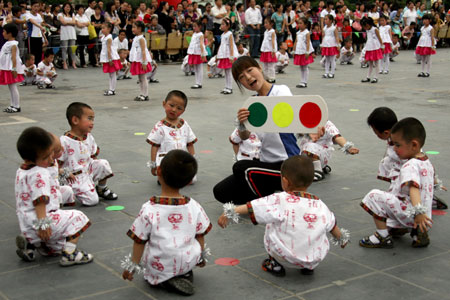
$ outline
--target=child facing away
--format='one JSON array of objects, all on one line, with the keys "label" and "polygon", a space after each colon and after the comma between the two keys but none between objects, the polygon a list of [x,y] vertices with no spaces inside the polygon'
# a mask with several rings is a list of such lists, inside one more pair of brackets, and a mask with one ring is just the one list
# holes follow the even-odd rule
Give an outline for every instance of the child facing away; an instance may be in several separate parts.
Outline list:
[{"label": "child facing away", "polygon": [[40,89],[54,89],[55,87],[53,84],[57,76],[56,70],[53,64],[54,54],[52,49],[47,49],[44,53],[44,58],[38,65],[36,71],[36,77],[37,87]]},{"label": "child facing away", "polygon": [[107,22],[102,25],[101,33],[102,31],[103,36],[101,39],[101,46],[100,61],[103,65],[103,72],[109,74],[109,89],[104,92],[104,96],[114,96],[117,82],[116,72],[120,70],[122,67],[117,49],[114,44],[111,32],[112,32],[113,26],[111,23]]},{"label": "child facing away", "polygon": [[338,144],[344,153],[353,155],[359,153],[359,149],[354,147],[353,143],[347,140],[342,136],[337,128],[329,119],[326,124],[324,133],[320,138],[318,134],[312,134],[300,135],[300,145],[301,153],[308,156],[313,160],[314,168],[314,181],[320,181],[324,178],[325,174],[330,172],[332,170],[328,165],[331,155],[334,150],[333,144]]},{"label": "child facing away", "polygon": [[52,139],[50,133],[39,127],[31,127],[24,130],[17,141],[17,149],[24,162],[16,172],[15,189],[17,214],[22,235],[16,237],[17,253],[19,257],[28,262],[35,260],[35,249],[43,256],[49,256],[61,253],[60,265],[64,267],[79,264],[85,264],[94,260],[92,255],[77,249],[77,243],[81,234],[90,226],[89,220],[85,214],[77,210],[59,210],[61,197],[59,186],[53,184],[48,169],[54,161],[53,154]]},{"label": "child facing away", "polygon": [[261,147],[261,142],[258,137],[255,133],[251,132],[248,139],[242,140],[239,134],[239,130],[236,128],[232,133],[229,138],[232,145],[235,156],[235,161],[246,160],[259,160],[259,155]]},{"label": "child facing away", "polygon": [[[384,44],[383,43],[378,29],[371,18],[364,17],[361,21],[361,25],[366,31],[367,37],[367,41],[365,45],[365,54],[364,58],[368,65],[368,70],[367,77],[360,82],[366,82],[377,83],[379,78],[377,78],[379,71],[379,62],[383,57]],[[372,74],[373,73],[373,77],[371,80]],[[374,67],[376,72],[374,72]]]},{"label": "child facing away", "polygon": [[33,85],[37,84],[36,83],[36,71],[35,58],[33,54],[26,54],[24,57],[25,62],[24,67],[25,67],[24,74],[24,81],[20,83],[20,86]]},{"label": "child facing away", "polygon": [[180,117],[185,111],[188,101],[187,97],[182,91],[176,90],[172,90],[167,95],[162,104],[166,114],[165,119],[158,121],[148,136],[146,141],[151,145],[150,162],[150,166],[152,175],[157,176],[157,167],[160,166],[162,160],[169,151],[176,149],[180,149],[188,152],[192,155],[195,155],[194,143],[196,143],[197,139],[188,123]]},{"label": "child facing away", "polygon": [[431,19],[431,15],[427,14],[422,17],[423,25],[421,29],[421,33],[420,38],[415,51],[416,56],[420,56],[421,62],[422,71],[418,75],[418,77],[430,77],[431,61],[431,55],[436,54],[436,42],[434,36],[434,28],[430,25]]},{"label": "child facing away", "polygon": [[286,42],[282,42],[280,45],[279,49],[276,54],[277,60],[277,62],[275,66],[275,72],[279,74],[281,74],[285,73],[284,69],[289,65],[289,54],[287,51],[288,47]]},{"label": "child facing away", "polygon": [[309,69],[308,65],[314,62],[314,52],[310,37],[309,29],[309,21],[304,17],[298,19],[298,23],[299,29],[296,35],[296,40],[294,44],[295,53],[294,58],[294,65],[298,65],[300,67],[301,77],[300,83],[295,86],[298,88],[306,88],[308,80],[309,74]]},{"label": "child facing away", "polygon": [[131,63],[127,60],[128,52],[128,50],[124,49],[119,49],[118,52],[120,60],[121,65],[121,69],[117,71],[117,80],[131,79],[131,77],[132,76],[128,75],[131,67]]},{"label": "child facing away", "polygon": [[399,54],[400,48],[401,46],[399,40],[399,36],[398,34],[394,34],[392,37],[392,51],[390,54],[390,62],[394,62],[394,57],[398,56]]},{"label": "child facing away", "polygon": [[189,46],[187,50],[188,58],[188,64],[191,65],[194,70],[195,74],[195,84],[191,86],[191,89],[201,89],[203,80],[203,63],[206,59],[207,53],[205,49],[204,36],[201,30],[202,26],[200,19],[193,22],[193,26],[194,32],[191,38]]},{"label": "child facing away", "polygon": [[392,52],[392,34],[391,27],[388,23],[388,19],[385,15],[381,15],[379,19],[380,24],[379,31],[382,41],[383,45],[384,43],[383,57],[381,61],[381,69],[379,73],[382,74],[388,74],[389,72],[390,55]]},{"label": "child facing away", "polygon": [[217,56],[214,56],[208,61],[207,66],[208,78],[213,78],[218,77],[220,78],[224,76],[223,73],[223,69],[219,69],[217,66]]},{"label": "child facing away", "polygon": [[398,175],[392,182],[388,192],[375,189],[369,192],[361,202],[361,206],[372,216],[376,226],[376,232],[372,235],[363,238],[359,243],[361,247],[370,248],[394,248],[393,236],[403,235],[405,229],[411,230],[412,247],[427,247],[430,241],[427,232],[428,228],[432,225],[431,213],[434,185],[434,168],[426,155],[421,152],[426,136],[425,130],[421,122],[414,118],[405,118],[394,125],[389,134],[394,145],[394,150],[400,159],[407,160],[402,166]]},{"label": "child facing away", "polygon": [[147,46],[147,43],[143,35],[145,31],[145,24],[141,21],[137,21],[133,24],[132,29],[134,36],[129,57],[131,64],[131,68],[130,73],[134,76],[138,75],[138,77],[140,88],[140,95],[133,100],[137,101],[149,101],[148,92],[148,82],[146,79],[146,74],[152,71],[151,63],[152,59]]},{"label": "child facing away", "polygon": [[133,273],[144,268],[144,279],[152,286],[159,285],[170,291],[185,295],[192,295],[195,291],[193,284],[193,269],[197,266],[202,267],[206,264],[205,255],[209,252],[205,248],[204,236],[211,230],[212,226],[208,217],[199,203],[188,197],[181,195],[179,190],[189,184],[193,179],[197,171],[197,163],[194,157],[185,151],[179,150],[172,150],[164,157],[156,171],[161,187],[161,195],[152,197],[142,207],[127,235],[134,240],[131,258],[127,256],[122,265],[125,269],[122,275],[124,279],[133,280]]},{"label": "child facing away", "polygon": [[[66,116],[71,129],[59,138],[64,150],[62,156],[58,159],[60,167],[65,168],[74,175],[76,180],[69,183],[73,190],[76,198],[85,206],[93,206],[99,203],[99,196],[106,200],[115,200],[119,197],[111,190],[107,186],[107,179],[114,176],[108,161],[104,159],[98,159],[100,150],[96,143],[94,138],[91,133],[94,125],[94,112],[90,106],[84,103],[78,102],[73,102],[67,107]],[[94,185],[97,181],[97,186]]]},{"label": "child facing away", "polygon": [[340,53],[340,64],[342,65],[346,64],[347,65],[352,65],[353,63],[351,62],[355,56],[355,53],[353,52],[352,39],[350,38],[346,38],[346,39],[344,42],[344,46],[341,48]]},{"label": "child facing away", "polygon": [[20,98],[17,83],[24,81],[24,67],[19,55],[18,43],[15,39],[18,33],[17,27],[13,23],[4,24],[2,33],[6,42],[2,47],[0,53],[0,85],[7,85],[11,94],[10,106],[3,110],[5,113],[17,113],[21,111],[20,104]]},{"label": "child facing away", "polygon": [[334,24],[334,18],[331,14],[325,15],[325,25],[322,32],[323,38],[321,46],[321,53],[325,60],[325,73],[321,78],[334,78],[336,62],[336,58],[339,58],[340,54],[339,49],[339,44],[340,42],[337,28]]},{"label": "child facing away", "polygon": [[276,54],[277,50],[277,42],[276,33],[273,27],[275,23],[271,18],[271,16],[265,18],[264,23],[264,27],[265,29],[263,41],[262,41],[260,50],[261,52],[260,60],[263,65],[263,71],[266,76],[269,83],[275,83],[275,66],[277,62]]},{"label": "child facing away", "polygon": [[246,204],[237,207],[230,203],[224,204],[224,212],[219,218],[218,223],[220,227],[225,228],[230,219],[237,222],[240,214],[249,214],[253,224],[266,224],[264,244],[269,257],[263,261],[262,266],[263,270],[279,277],[285,276],[285,267],[299,269],[303,275],[312,275],[315,269],[326,256],[329,250],[329,241],[327,235],[328,231],[334,236],[333,243],[344,248],[349,241],[349,235],[347,230],[338,228],[335,216],[319,198],[307,192],[308,187],[312,184],[314,173],[314,167],[310,158],[298,155],[291,157],[284,161],[281,167],[281,183],[284,192],[275,193],[271,195],[251,201]]}]

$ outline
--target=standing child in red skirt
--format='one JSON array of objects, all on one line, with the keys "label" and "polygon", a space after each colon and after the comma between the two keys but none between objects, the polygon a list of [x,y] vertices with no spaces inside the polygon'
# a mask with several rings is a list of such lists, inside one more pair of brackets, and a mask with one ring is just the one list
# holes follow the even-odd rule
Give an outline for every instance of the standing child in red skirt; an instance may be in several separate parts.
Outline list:
[{"label": "standing child in red skirt", "polygon": [[322,32],[323,40],[321,46],[321,53],[325,58],[325,73],[321,78],[334,78],[335,69],[336,63],[336,57],[339,58],[340,54],[340,48],[339,46],[340,42],[338,30],[334,23],[334,18],[331,14],[325,15],[325,25]]},{"label": "standing child in red skirt", "polygon": [[[383,54],[384,46],[379,31],[376,27],[372,18],[368,17],[364,17],[361,21],[362,27],[366,30],[367,36],[367,41],[365,45],[365,61],[369,64],[367,78],[360,81],[365,82],[377,83],[378,81],[377,76],[379,72],[379,61],[383,58]],[[371,78],[374,66],[376,68],[372,81]]]},{"label": "standing child in red skirt", "polygon": [[20,106],[20,100],[17,83],[24,81],[24,67],[21,61],[19,53],[18,43],[15,39],[18,33],[18,29],[12,22],[3,26],[3,37],[7,41],[3,46],[0,53],[0,85],[8,85],[11,96],[11,105],[3,111],[7,113],[16,113],[21,111]]},{"label": "standing child in red skirt", "polygon": [[380,26],[379,29],[381,38],[384,46],[383,57],[381,64],[381,69],[379,73],[382,74],[388,74],[389,72],[390,57],[390,53],[392,53],[392,34],[391,27],[388,23],[388,18],[384,15],[382,14],[379,19]]},{"label": "standing child in red skirt", "polygon": [[434,55],[436,53],[435,48],[436,50],[434,35],[434,28],[430,25],[431,17],[428,13],[422,17],[423,25],[421,29],[421,35],[415,51],[416,55],[420,55],[421,59],[422,68],[422,72],[418,74],[418,77],[430,77],[431,59],[431,55]]},{"label": "standing child in red skirt", "polygon": [[149,101],[148,92],[148,82],[146,78],[146,74],[152,71],[151,63],[152,59],[147,47],[147,43],[142,33],[145,31],[145,24],[141,21],[136,21],[132,26],[132,31],[135,36],[133,40],[131,49],[129,59],[131,63],[131,67],[130,71],[133,76],[138,75],[140,87],[140,95],[133,100],[137,101]]},{"label": "standing child in red skirt", "polygon": [[231,24],[230,18],[224,18],[221,23],[220,30],[224,32],[221,34],[220,44],[217,55],[218,63],[217,67],[220,69],[224,69],[226,82],[225,87],[221,92],[223,94],[232,94],[232,74],[231,70],[232,64],[238,54],[237,48],[234,42],[233,34],[229,31]]},{"label": "standing child in red skirt", "polygon": [[295,51],[294,60],[294,65],[300,66],[301,75],[301,79],[300,83],[295,87],[299,88],[306,88],[308,79],[309,71],[308,65],[314,62],[313,54],[314,50],[311,41],[310,33],[308,29],[309,27],[309,22],[304,16],[298,20],[299,29],[297,32],[296,40],[294,46]]},{"label": "standing child in red skirt", "polygon": [[193,28],[194,32],[191,38],[191,42],[190,43],[187,51],[188,57],[188,64],[194,68],[195,76],[196,84],[190,87],[193,89],[198,89],[202,88],[203,72],[203,63],[206,59],[207,53],[205,49],[204,38],[202,31],[201,33],[202,25],[200,19],[193,22]]},{"label": "standing child in red skirt", "polygon": [[263,41],[260,50],[261,51],[260,60],[263,64],[263,71],[266,76],[268,83],[275,83],[275,66],[277,62],[276,54],[277,50],[277,40],[275,30],[273,29],[274,23],[270,16],[264,19],[264,25],[265,29]]},{"label": "standing child in red skirt", "polygon": [[103,65],[103,72],[109,74],[109,90],[104,91],[104,96],[111,96],[115,95],[116,84],[117,82],[116,72],[120,70],[122,67],[118,53],[117,48],[113,43],[111,32],[113,27],[111,23],[107,22],[102,25],[102,30],[103,36],[101,40],[102,44],[102,49],[100,55],[100,61]]}]

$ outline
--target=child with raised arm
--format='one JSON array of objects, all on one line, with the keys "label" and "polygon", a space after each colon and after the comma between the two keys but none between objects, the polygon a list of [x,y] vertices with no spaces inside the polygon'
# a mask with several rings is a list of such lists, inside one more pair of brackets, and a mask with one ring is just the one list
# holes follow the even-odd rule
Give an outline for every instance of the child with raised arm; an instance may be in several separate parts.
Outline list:
[{"label": "child with raised arm", "polygon": [[94,112],[90,106],[84,103],[78,102],[74,102],[69,105],[66,111],[66,117],[70,125],[71,129],[60,138],[64,151],[61,157],[58,159],[60,167],[65,168],[75,176],[75,182],[69,183],[73,190],[76,198],[85,206],[93,206],[99,203],[99,196],[106,200],[115,200],[119,197],[106,185],[107,179],[114,176],[108,161],[104,159],[98,159],[100,150],[96,143],[94,138],[91,133],[94,126],[94,120],[95,116]]},{"label": "child with raised arm", "polygon": [[392,181],[388,192],[375,189],[369,192],[361,202],[361,206],[372,216],[376,226],[376,232],[369,236],[364,237],[359,243],[361,247],[370,248],[393,248],[394,244],[389,229],[411,229],[412,247],[425,247],[429,245],[428,229],[432,224],[431,213],[434,185],[434,168],[426,155],[421,152],[426,136],[425,130],[421,122],[414,118],[405,118],[394,125],[390,133],[390,137],[394,146],[394,150],[400,159],[407,160],[402,166],[398,175]]},{"label": "child with raised arm", "polygon": [[328,120],[325,126],[325,134],[320,137],[316,133],[314,134],[298,135],[301,137],[300,142],[300,148],[303,154],[307,155],[313,160],[314,166],[314,181],[320,181],[324,178],[325,174],[329,173],[331,169],[328,165],[331,155],[334,150],[333,144],[338,144],[344,153],[353,155],[359,153],[359,149],[354,147],[353,143],[345,139],[340,133],[338,129],[332,122]]},{"label": "child with raised arm", "polygon": [[126,258],[122,265],[124,270],[122,275],[124,279],[133,280],[133,273],[144,268],[144,279],[152,286],[159,285],[168,290],[184,295],[192,295],[195,291],[193,284],[193,268],[197,266],[202,267],[206,264],[205,255],[209,251],[205,249],[204,236],[211,230],[212,226],[208,217],[199,203],[188,197],[181,195],[179,190],[191,182],[197,171],[197,163],[194,157],[184,150],[171,150],[163,159],[156,172],[161,186],[161,195],[152,197],[142,207],[127,235],[134,240],[132,256]]},{"label": "child with raised arm", "polygon": [[89,220],[83,212],[76,210],[60,210],[60,192],[53,184],[48,169],[54,161],[53,156],[54,149],[51,134],[39,127],[31,127],[24,130],[17,141],[17,150],[24,161],[17,171],[15,183],[16,209],[22,235],[16,236],[17,255],[25,261],[35,261],[35,250],[40,250],[41,255],[48,256],[61,252],[62,256],[59,263],[62,267],[90,263],[93,259],[92,255],[77,249],[77,243],[81,234],[90,226]]},{"label": "child with raised arm", "polygon": [[349,241],[349,234],[347,230],[338,228],[334,214],[330,211],[324,202],[306,191],[314,179],[314,167],[310,158],[298,155],[290,157],[281,165],[281,184],[284,191],[251,201],[246,204],[237,207],[230,203],[224,204],[224,212],[219,218],[218,223],[222,228],[226,227],[230,219],[236,222],[239,218],[239,214],[249,214],[253,224],[266,224],[264,244],[269,257],[263,261],[262,266],[263,270],[279,277],[285,276],[285,267],[299,269],[303,275],[312,275],[315,269],[326,256],[329,250],[329,241],[327,235],[328,231],[334,236],[333,243],[344,248]]},{"label": "child with raised arm", "polygon": [[166,114],[165,118],[157,123],[147,137],[147,141],[151,146],[151,160],[150,164],[151,172],[154,176],[157,176],[157,167],[160,165],[163,158],[170,150],[179,149],[189,152],[191,155],[195,155],[194,143],[198,141],[189,124],[180,117],[185,111],[188,101],[187,97],[182,91],[176,90],[172,90],[167,95],[162,104]]}]

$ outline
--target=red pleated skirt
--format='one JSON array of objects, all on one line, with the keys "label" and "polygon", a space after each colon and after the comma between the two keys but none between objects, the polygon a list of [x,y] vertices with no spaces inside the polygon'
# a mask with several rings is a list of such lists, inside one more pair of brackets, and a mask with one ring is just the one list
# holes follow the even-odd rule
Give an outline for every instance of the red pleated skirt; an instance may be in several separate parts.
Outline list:
[{"label": "red pleated skirt", "polygon": [[121,69],[122,68],[122,64],[121,64],[120,60],[114,60],[112,61],[113,65],[112,66],[108,63],[103,63],[103,72],[106,73],[112,73],[117,71]]},{"label": "red pleated skirt", "polygon": [[230,59],[226,58],[221,58],[223,59],[218,59],[219,61],[217,65],[218,68],[223,69],[230,69],[232,66],[232,62],[231,64]]},{"label": "red pleated skirt", "polygon": [[323,47],[322,46],[321,51],[322,56],[332,56],[340,54],[337,48],[338,47]]},{"label": "red pleated skirt", "polygon": [[380,47],[380,49],[373,50],[369,51],[366,51],[365,56],[365,60],[368,61],[375,61],[379,60],[383,58],[383,52]]},{"label": "red pleated skirt", "polygon": [[188,59],[188,64],[191,65],[195,65],[202,64],[203,62],[201,55],[189,54]]},{"label": "red pleated skirt", "polygon": [[148,73],[152,71],[151,62],[147,63],[147,67],[145,72],[142,68],[142,64],[139,62],[132,62],[131,65],[130,72],[133,76],[138,75],[140,75]]},{"label": "red pleated skirt", "polygon": [[277,61],[276,55],[271,52],[262,52],[260,56],[260,61],[264,63],[276,63]]},{"label": "red pleated skirt", "polygon": [[419,55],[432,55],[436,54],[436,50],[430,47],[424,47],[418,46],[416,49],[415,53]]},{"label": "red pleated skirt", "polygon": [[7,85],[24,81],[24,77],[23,74],[17,74],[17,76],[18,77],[14,78],[12,72],[8,70],[0,70],[0,85]]},{"label": "red pleated skirt", "polygon": [[303,66],[308,65],[314,62],[314,59],[312,55],[310,54],[306,60],[306,54],[295,54],[294,57],[294,65],[296,65]]},{"label": "red pleated skirt", "polygon": [[385,48],[384,49],[383,54],[387,54],[392,53],[391,43],[384,43]]}]

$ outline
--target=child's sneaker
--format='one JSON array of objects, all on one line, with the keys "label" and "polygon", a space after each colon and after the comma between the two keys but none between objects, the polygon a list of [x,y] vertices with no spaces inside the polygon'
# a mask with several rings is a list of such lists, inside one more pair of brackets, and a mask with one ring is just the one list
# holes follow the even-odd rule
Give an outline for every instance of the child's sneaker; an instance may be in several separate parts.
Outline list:
[{"label": "child's sneaker", "polygon": [[280,264],[273,258],[269,256],[269,258],[264,260],[262,264],[262,269],[267,272],[270,273],[275,276],[280,277],[284,277],[286,273],[284,267]]},{"label": "child's sneaker", "polygon": [[117,200],[118,198],[118,196],[111,190],[106,186],[103,188],[99,188],[101,187],[97,186],[96,189],[98,196],[99,196],[106,200]]},{"label": "child's sneaker", "polygon": [[16,252],[19,257],[23,260],[27,262],[31,262],[35,260],[35,250],[34,252],[35,247],[27,241],[25,237],[19,234],[16,238],[16,244],[17,248]]},{"label": "child's sneaker", "polygon": [[430,240],[427,232],[425,231],[424,233],[418,226],[417,228],[412,230],[411,233],[411,237],[413,238],[412,247],[415,248],[427,247],[430,243]]},{"label": "child's sneaker", "polygon": [[191,281],[183,276],[180,276],[174,277],[160,284],[161,286],[170,292],[172,292],[187,296],[193,295],[195,293],[195,289]]},{"label": "child's sneaker", "polygon": [[370,236],[365,237],[361,240],[360,240],[359,244],[361,247],[370,248],[383,248],[388,249],[393,248],[394,244],[391,235],[389,235],[384,238],[377,232],[374,233],[375,237],[379,240],[379,243],[374,243],[370,240]]},{"label": "child's sneaker", "polygon": [[77,249],[72,253],[70,254],[64,251],[62,252],[62,256],[60,260],[60,265],[64,267],[80,264],[85,264],[89,263],[93,261],[93,255]]}]

